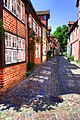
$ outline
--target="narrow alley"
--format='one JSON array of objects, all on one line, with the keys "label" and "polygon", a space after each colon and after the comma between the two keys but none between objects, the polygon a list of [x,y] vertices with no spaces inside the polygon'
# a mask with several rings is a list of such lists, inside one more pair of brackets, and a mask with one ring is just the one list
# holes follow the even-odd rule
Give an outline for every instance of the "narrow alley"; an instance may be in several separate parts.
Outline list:
[{"label": "narrow alley", "polygon": [[42,63],[36,67],[36,68],[32,74],[27,78],[21,82],[11,90],[6,93],[1,99],[0,97],[0,120],[80,120],[80,67],[76,66],[75,64],[71,63],[63,56],[57,56],[53,58],[48,59],[50,60],[49,61]]}]

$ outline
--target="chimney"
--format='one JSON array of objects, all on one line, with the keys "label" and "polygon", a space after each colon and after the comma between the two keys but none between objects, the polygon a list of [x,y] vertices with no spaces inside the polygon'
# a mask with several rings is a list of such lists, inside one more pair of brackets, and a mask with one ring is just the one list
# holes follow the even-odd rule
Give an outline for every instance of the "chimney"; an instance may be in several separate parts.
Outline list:
[{"label": "chimney", "polygon": [[75,22],[76,21],[69,21],[68,28],[68,33],[70,31]]}]

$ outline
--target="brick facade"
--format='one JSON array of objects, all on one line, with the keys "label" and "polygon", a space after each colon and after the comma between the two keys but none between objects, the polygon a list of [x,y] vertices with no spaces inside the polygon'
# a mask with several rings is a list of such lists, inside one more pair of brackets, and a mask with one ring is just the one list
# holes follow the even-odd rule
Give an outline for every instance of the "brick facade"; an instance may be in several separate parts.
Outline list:
[{"label": "brick facade", "polygon": [[25,38],[25,25],[20,22],[19,23],[19,19],[17,22],[17,34],[20,36]]},{"label": "brick facade", "polygon": [[[0,47],[1,45],[1,57],[2,57],[0,61],[0,95],[10,89],[14,86],[20,81],[26,77],[26,62],[27,60],[23,62],[18,62],[15,64],[16,63],[8,64],[5,63],[5,40],[1,40],[0,43],[1,41]],[[15,36],[17,39],[18,41],[18,35],[20,39],[21,38],[24,38],[24,41],[26,38],[25,44],[26,42],[26,47],[28,43],[27,44],[27,40],[28,36],[26,35],[27,25],[25,28],[25,22],[24,22],[17,17],[10,11],[5,7],[1,7],[4,9],[2,9],[3,14],[2,19],[3,17],[3,25],[6,31],[7,32],[12,35],[16,35]],[[22,11],[22,18],[24,21],[25,17],[25,9],[24,7],[26,6],[23,6]],[[9,50],[11,48],[6,48],[7,49]],[[14,51],[16,50],[12,48]]]},{"label": "brick facade", "polygon": [[[3,25],[6,31],[7,37],[5,37],[5,39],[0,41],[0,78],[0,95],[4,93],[8,90],[10,89],[23,79],[26,77],[26,65],[28,64],[29,60],[29,51],[30,53],[30,61],[32,61],[36,64],[40,64],[42,60],[43,61],[46,61],[46,54],[45,54],[43,59],[42,56],[43,58],[42,53],[43,55],[42,50],[42,44],[45,44],[45,50],[47,54],[47,36],[48,20],[50,16],[48,12],[47,17],[47,19],[42,22],[37,14],[30,1],[23,0],[19,1],[21,3],[16,3],[18,6],[19,7],[15,8],[16,6],[14,2],[14,3],[10,3],[15,1],[11,1],[11,2],[6,4],[7,1],[4,0],[4,4],[3,5],[3,0],[1,0],[0,9],[0,18],[2,19],[3,23]],[[33,30],[35,34],[35,36],[34,38],[30,38],[29,35],[29,15],[31,15],[33,24],[32,25]],[[31,40],[34,40],[35,43],[34,48],[35,48],[34,52],[29,49]],[[45,31],[44,35],[42,35],[42,27],[44,27]],[[38,41],[36,40],[40,38],[42,40]],[[12,6],[12,5],[13,4],[13,5],[13,9]]]},{"label": "brick facade", "polygon": [[0,94],[4,93],[5,92],[9,89],[10,89],[20,81],[26,77],[25,72],[26,74],[26,65],[27,64],[23,63],[21,64],[20,64],[8,67],[4,68],[1,68],[0,71]]},{"label": "brick facade", "polygon": [[9,13],[8,11],[4,10],[3,11],[3,24],[5,29],[15,34],[16,34],[17,31],[16,30],[17,25],[16,24],[16,18]]},{"label": "brick facade", "polygon": [[[67,51],[68,56],[73,55],[74,57],[74,61],[80,60],[80,1],[78,0],[76,2],[76,7],[78,7],[78,20],[75,22],[69,22],[68,27],[68,38]],[[71,26],[71,27],[70,28],[70,26]]]}]

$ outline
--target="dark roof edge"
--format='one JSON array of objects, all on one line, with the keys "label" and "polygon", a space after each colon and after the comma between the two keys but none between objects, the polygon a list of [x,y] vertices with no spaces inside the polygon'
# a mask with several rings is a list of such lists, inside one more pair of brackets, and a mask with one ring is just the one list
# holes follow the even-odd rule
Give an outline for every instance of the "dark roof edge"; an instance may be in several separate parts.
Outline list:
[{"label": "dark roof edge", "polygon": [[79,5],[79,0],[77,0],[76,5],[77,8]]},{"label": "dark roof edge", "polygon": [[78,19],[73,25],[71,29],[67,34],[68,35],[70,35],[73,30],[74,30],[78,23]]},{"label": "dark roof edge", "polygon": [[38,17],[36,12],[30,0],[27,0],[28,3],[32,8],[36,16],[40,23],[41,25],[42,23]]}]

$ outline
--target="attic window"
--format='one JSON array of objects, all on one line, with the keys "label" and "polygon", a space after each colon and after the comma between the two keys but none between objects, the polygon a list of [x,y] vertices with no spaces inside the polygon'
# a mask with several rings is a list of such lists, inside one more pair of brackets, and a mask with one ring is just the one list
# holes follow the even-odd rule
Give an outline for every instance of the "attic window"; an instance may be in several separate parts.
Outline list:
[{"label": "attic window", "polygon": [[44,15],[44,20],[46,20],[46,15]]}]

